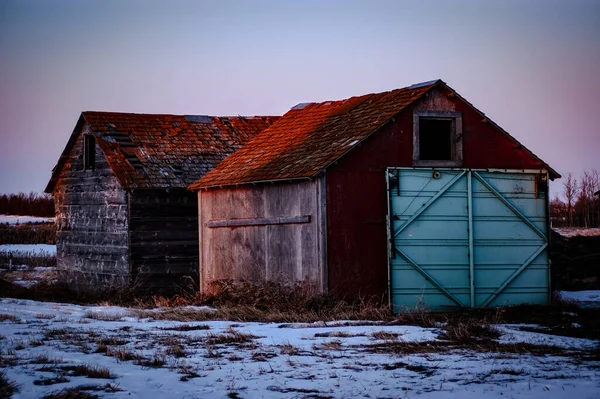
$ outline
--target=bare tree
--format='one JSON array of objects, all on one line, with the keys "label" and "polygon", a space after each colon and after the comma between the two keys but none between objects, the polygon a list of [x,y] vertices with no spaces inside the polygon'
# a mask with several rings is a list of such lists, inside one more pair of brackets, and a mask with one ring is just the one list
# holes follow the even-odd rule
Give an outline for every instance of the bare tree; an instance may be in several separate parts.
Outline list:
[{"label": "bare tree", "polygon": [[597,202],[594,194],[598,189],[600,185],[600,174],[595,170],[590,172],[584,171],[580,179],[579,185],[579,189],[576,202],[574,206],[574,211],[579,225],[588,228],[598,225],[598,219]]},{"label": "bare tree", "polygon": [[588,181],[589,189],[590,211],[590,227],[596,226],[596,227],[600,226],[600,201],[596,198],[595,193],[600,190],[600,171],[596,170],[592,170],[589,174]]},{"label": "bare tree", "polygon": [[578,185],[577,180],[573,177],[570,171],[566,176],[564,182],[563,180],[563,185],[564,193],[567,205],[568,226],[572,227],[573,223],[573,208],[574,202],[576,198]]}]

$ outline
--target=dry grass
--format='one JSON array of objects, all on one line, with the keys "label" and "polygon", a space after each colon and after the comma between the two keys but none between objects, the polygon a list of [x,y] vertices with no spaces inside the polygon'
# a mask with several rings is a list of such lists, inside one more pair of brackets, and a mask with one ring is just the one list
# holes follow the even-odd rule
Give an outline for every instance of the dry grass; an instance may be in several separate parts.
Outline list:
[{"label": "dry grass", "polygon": [[111,356],[115,358],[120,361],[140,361],[144,359],[140,354],[133,351],[127,348],[106,347],[106,351],[105,352],[106,356]]},{"label": "dry grass", "polygon": [[35,357],[29,361],[29,363],[34,364],[58,364],[63,362],[63,358],[54,358],[50,357],[46,354],[40,354]]},{"label": "dry grass", "polygon": [[46,386],[69,382],[70,380],[64,376],[60,375],[56,375],[58,376],[50,377],[51,378],[42,377],[33,381],[34,386],[35,385],[42,386]]},{"label": "dry grass", "polygon": [[98,399],[100,396],[87,392],[79,387],[75,388],[67,388],[60,391],[53,392],[43,396],[43,399]]},{"label": "dry grass", "polygon": [[217,334],[209,333],[206,337],[206,341],[207,345],[211,346],[218,345],[238,345],[250,343],[259,337],[252,334],[246,333],[241,332],[230,327],[228,327],[227,331],[221,334]]},{"label": "dry grass", "polygon": [[[135,312],[138,317],[158,320],[189,321],[226,320],[249,322],[253,321],[274,322],[307,322],[339,320],[385,320],[392,321],[394,318],[390,308],[381,298],[365,298],[352,302],[336,299],[332,294],[317,294],[315,288],[307,284],[286,284],[271,282],[256,284],[245,282],[215,281],[212,294],[186,292],[170,297],[153,296],[150,303],[142,299],[137,300],[138,305],[162,307],[160,312],[140,310]],[[202,305],[212,306],[217,309],[183,309],[182,306],[200,306]]]},{"label": "dry grass", "polygon": [[429,328],[436,327],[438,323],[437,314],[426,308],[421,306],[418,306],[414,308],[405,308],[400,311],[396,317],[396,321],[402,324],[416,325],[422,327]]},{"label": "dry grass", "polygon": [[70,376],[83,376],[94,379],[112,379],[117,378],[111,374],[109,369],[107,368],[94,365],[68,365],[66,366],[61,366],[60,369],[65,372]]},{"label": "dry grass", "polygon": [[438,338],[450,341],[458,344],[469,345],[487,342],[497,339],[501,336],[500,330],[493,325],[485,321],[480,321],[468,318],[449,321],[444,327],[444,332]]},{"label": "dry grass", "polygon": [[314,336],[315,338],[330,337],[346,338],[351,337],[355,337],[364,336],[367,334],[361,333],[352,333],[344,331],[327,331],[329,332],[315,333]]},{"label": "dry grass", "polygon": [[0,223],[0,244],[55,244],[56,240],[56,227],[55,223],[28,223],[11,225],[9,224]]},{"label": "dry grass", "polygon": [[73,332],[72,330],[65,328],[55,328],[57,329],[52,329],[44,331],[44,338],[48,340],[53,339],[62,339],[66,336],[70,336]]},{"label": "dry grass", "polygon": [[102,321],[122,321],[120,320],[129,315],[125,314],[118,314],[105,312],[87,311],[84,316],[85,317],[91,319]]},{"label": "dry grass", "polygon": [[18,320],[18,319],[15,315],[9,314],[0,313],[0,322],[6,321],[17,322]]},{"label": "dry grass", "polygon": [[426,376],[430,376],[434,374],[437,367],[433,366],[426,367],[426,366],[410,364],[402,362],[397,362],[395,363],[382,365],[384,370],[394,370],[402,368],[411,371],[422,374]]},{"label": "dry grass", "polygon": [[39,313],[34,316],[38,319],[48,320],[53,319],[57,316],[56,315],[47,313]]},{"label": "dry grass", "polygon": [[45,252],[21,251],[8,252],[0,251],[0,266],[8,267],[10,265],[16,266],[19,265],[24,265],[31,268],[41,266],[45,266],[52,267],[56,266],[56,256]]},{"label": "dry grass", "polygon": [[375,343],[367,345],[354,346],[358,349],[363,349],[371,353],[379,353],[404,355],[415,354],[445,352],[451,349],[450,346],[443,342],[437,341],[406,342],[403,341],[386,341],[382,343]]},{"label": "dry grass", "polygon": [[185,332],[192,331],[205,330],[209,330],[210,328],[209,326],[204,324],[198,325],[182,324],[184,325],[169,327],[159,327],[160,330],[171,331],[178,331]]},{"label": "dry grass", "polygon": [[293,356],[298,354],[299,352],[297,347],[287,342],[287,343],[280,345],[279,344],[280,353],[284,355]]},{"label": "dry grass", "polygon": [[399,335],[398,333],[392,333],[385,331],[376,331],[371,334],[372,337],[377,340],[397,340]]},{"label": "dry grass", "polygon": [[8,380],[4,372],[0,371],[0,399],[8,399],[12,397],[14,393],[15,393],[19,390],[18,389],[17,385],[13,382]]},{"label": "dry grass", "polygon": [[342,342],[339,340],[331,340],[333,341],[329,341],[318,344],[314,344],[313,347],[314,350],[321,350],[338,351],[342,349]]}]

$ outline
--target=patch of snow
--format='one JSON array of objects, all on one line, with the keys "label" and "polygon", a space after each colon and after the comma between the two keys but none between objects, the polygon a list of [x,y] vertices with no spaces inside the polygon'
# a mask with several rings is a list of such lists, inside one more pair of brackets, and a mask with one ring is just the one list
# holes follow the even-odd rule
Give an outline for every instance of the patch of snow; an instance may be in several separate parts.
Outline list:
[{"label": "patch of snow", "polygon": [[[0,300],[0,313],[14,315],[16,320],[0,321],[0,350],[11,355],[11,362],[4,365],[7,379],[18,384],[20,389],[15,398],[38,398],[56,390],[88,384],[114,384],[124,391],[114,393],[99,391],[93,393],[105,398],[130,397],[217,398],[232,397],[276,399],[310,397],[348,398],[352,397],[459,398],[597,398],[600,387],[598,362],[585,362],[565,356],[517,354],[498,354],[465,350],[449,352],[400,354],[393,351],[374,352],[367,349],[375,343],[385,346],[394,343],[433,341],[440,335],[440,329],[401,325],[369,325],[365,322],[307,323],[273,323],[214,321],[161,321],[137,318],[133,309],[114,306],[83,306],[6,298]],[[112,380],[68,376],[70,381],[49,386],[33,384],[42,376],[51,377],[55,374],[39,370],[42,365],[32,362],[42,356],[49,358],[48,368],[81,364],[107,368],[116,378]],[[520,331],[518,325],[503,326],[504,340],[552,344],[576,350],[597,345],[594,341]],[[100,339],[105,339],[108,346],[123,348],[149,359],[158,355],[165,363],[162,368],[153,368],[131,361],[123,361],[96,351]],[[250,345],[210,344],[209,338],[231,335],[232,331],[255,336]],[[181,358],[169,353],[174,342],[179,342],[186,353]],[[389,341],[374,338],[380,331],[398,337]],[[105,315],[127,316],[115,320]]]},{"label": "patch of snow", "polygon": [[29,288],[33,286],[39,282],[36,280],[26,279],[28,280],[20,279],[19,279],[12,280],[12,282],[17,285],[25,288]]},{"label": "patch of snow", "polygon": [[0,252],[10,252],[14,253],[17,252],[21,252],[32,253],[40,255],[56,255],[56,245],[44,244],[2,244],[0,247]]},{"label": "patch of snow", "polygon": [[0,224],[8,224],[13,225],[29,223],[51,223],[55,222],[55,217],[46,217],[26,216],[10,215],[6,215],[2,214],[0,217]]},{"label": "patch of snow", "polygon": [[593,307],[595,308],[600,307],[600,290],[588,290],[584,291],[560,291],[560,297],[565,300],[577,302],[580,307]]},{"label": "patch of snow", "polygon": [[551,228],[555,231],[561,235],[568,238],[578,236],[600,236],[600,228],[588,228],[566,227],[561,228]]},{"label": "patch of snow", "polygon": [[[498,341],[502,343],[528,343],[532,344],[553,346],[568,349],[566,348],[581,349],[592,349],[598,347],[598,342],[590,339],[568,337],[562,336],[557,336],[548,334],[521,330],[524,325],[514,324],[505,324],[496,326],[502,333],[502,335]],[[542,330],[547,328],[534,325],[527,325],[527,327],[536,327]]]},{"label": "patch of snow", "polygon": [[567,300],[580,301],[593,302],[591,301],[600,302],[600,290],[587,290],[585,291],[560,291],[561,298]]}]

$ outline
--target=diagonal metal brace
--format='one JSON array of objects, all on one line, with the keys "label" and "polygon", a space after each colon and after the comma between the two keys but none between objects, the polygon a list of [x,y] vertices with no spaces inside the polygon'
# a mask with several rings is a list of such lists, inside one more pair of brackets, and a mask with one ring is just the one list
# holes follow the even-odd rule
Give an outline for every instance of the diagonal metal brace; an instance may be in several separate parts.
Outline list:
[{"label": "diagonal metal brace", "polygon": [[510,202],[503,196],[486,180],[477,172],[473,171],[473,175],[489,190],[501,201],[515,214],[521,219],[544,240],[547,241],[546,235],[542,232],[526,217]]},{"label": "diagonal metal brace", "polygon": [[435,195],[416,212],[400,227],[394,232],[394,236],[396,236],[400,233],[411,223],[422,213],[430,206],[442,195],[456,183],[461,177],[465,175],[466,169],[456,176],[449,182]]},{"label": "diagonal metal brace", "polygon": [[443,293],[447,297],[455,303],[460,307],[464,307],[456,298],[441,285],[429,274],[409,257],[409,256],[404,253],[397,248],[394,248],[397,253],[402,257],[416,270],[427,280]]},{"label": "diagonal metal brace", "polygon": [[482,303],[481,307],[485,307],[501,293],[515,278],[519,276],[524,269],[541,253],[547,248],[548,244],[544,243],[541,247],[522,264],[499,288],[486,300]]}]

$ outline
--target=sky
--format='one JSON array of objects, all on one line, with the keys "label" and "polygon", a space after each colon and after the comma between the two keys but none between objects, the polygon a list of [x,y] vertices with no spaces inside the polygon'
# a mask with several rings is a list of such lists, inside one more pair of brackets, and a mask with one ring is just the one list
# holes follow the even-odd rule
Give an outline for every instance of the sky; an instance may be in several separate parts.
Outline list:
[{"label": "sky", "polygon": [[[600,169],[600,1],[580,0],[422,1],[256,1],[0,0],[0,193],[42,192],[82,110],[154,113],[226,115],[281,115],[300,102],[333,100],[373,92],[385,91],[433,79],[442,79],[560,173],[578,176],[585,170]],[[563,189],[560,180],[550,185],[553,197]]]}]

